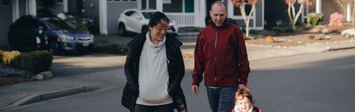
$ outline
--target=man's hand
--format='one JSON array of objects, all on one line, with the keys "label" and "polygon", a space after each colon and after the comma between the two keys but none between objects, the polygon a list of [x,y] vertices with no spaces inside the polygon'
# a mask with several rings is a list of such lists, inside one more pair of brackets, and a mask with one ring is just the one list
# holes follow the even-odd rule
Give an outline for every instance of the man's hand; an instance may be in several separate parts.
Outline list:
[{"label": "man's hand", "polygon": [[241,88],[247,87],[243,84],[239,84],[238,86],[238,90],[243,89]]},{"label": "man's hand", "polygon": [[192,85],[192,89],[191,87],[193,93],[196,95],[198,94],[199,90],[197,85]]}]

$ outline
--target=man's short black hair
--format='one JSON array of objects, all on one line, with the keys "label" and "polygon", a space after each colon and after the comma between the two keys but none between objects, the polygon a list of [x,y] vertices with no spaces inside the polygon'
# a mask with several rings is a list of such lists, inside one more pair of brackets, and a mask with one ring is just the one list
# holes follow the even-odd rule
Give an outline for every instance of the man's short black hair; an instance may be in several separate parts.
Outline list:
[{"label": "man's short black hair", "polygon": [[170,21],[167,16],[163,13],[158,11],[158,12],[153,13],[151,17],[150,18],[148,25],[151,27],[153,27],[157,25],[157,24],[161,22],[161,20],[167,21],[168,25]]}]

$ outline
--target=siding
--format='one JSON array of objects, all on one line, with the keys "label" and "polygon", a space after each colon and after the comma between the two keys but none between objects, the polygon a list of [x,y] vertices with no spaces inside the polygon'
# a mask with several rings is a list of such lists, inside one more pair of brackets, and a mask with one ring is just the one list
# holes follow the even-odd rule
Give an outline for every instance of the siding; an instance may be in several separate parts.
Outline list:
[{"label": "siding", "polygon": [[107,24],[108,29],[108,33],[111,34],[118,34],[117,23],[117,19],[120,14],[126,9],[133,8],[137,8],[137,2],[107,2],[107,20],[108,26]]},{"label": "siding", "polygon": [[[68,13],[71,13],[76,12],[76,0],[68,0]],[[93,1],[91,0],[87,0],[83,3],[85,4],[85,2]]]},{"label": "siding", "polygon": [[182,12],[183,11],[182,8],[182,0],[171,0],[171,4],[163,4],[163,12]]},{"label": "siding", "polygon": [[[322,9],[321,10],[324,15],[324,24],[329,24],[330,22],[329,23],[330,17],[330,15],[336,12],[340,13],[341,14],[343,13],[339,11],[339,7],[334,4],[333,1],[326,0],[322,0],[322,7],[321,5]],[[333,8],[328,8],[331,7]],[[344,16],[346,16],[345,14]]]},{"label": "siding", "polygon": [[12,7],[1,7],[0,5],[0,14],[5,15],[9,15],[7,16],[0,16],[0,21],[1,19],[0,24],[1,24],[0,27],[0,46],[8,46],[9,44],[8,45],[7,33],[9,29],[9,27],[12,23]]},{"label": "siding", "polygon": [[[94,27],[94,32],[89,32],[94,34],[99,33],[99,25],[100,27],[99,22],[100,24],[99,19],[99,0],[85,0],[84,4],[83,5],[85,6],[83,6],[85,10],[85,12],[83,12],[83,16],[91,18],[94,20],[95,28]],[[68,8],[68,13],[69,11],[72,12],[76,12],[76,5],[72,6],[74,5],[68,5],[73,8]],[[94,8],[93,6],[91,9],[90,4],[94,4]],[[70,1],[72,0],[68,0],[68,2]],[[75,1],[74,4],[76,4]],[[110,15],[109,12],[108,15]],[[108,24],[110,24],[109,21]]]},{"label": "siding", "polygon": [[263,6],[262,8],[262,1],[261,1],[256,4],[258,5],[256,5],[254,10],[256,11],[256,16],[255,14],[256,20],[256,27],[262,27],[262,22],[264,18],[262,16],[262,12],[264,8]]}]

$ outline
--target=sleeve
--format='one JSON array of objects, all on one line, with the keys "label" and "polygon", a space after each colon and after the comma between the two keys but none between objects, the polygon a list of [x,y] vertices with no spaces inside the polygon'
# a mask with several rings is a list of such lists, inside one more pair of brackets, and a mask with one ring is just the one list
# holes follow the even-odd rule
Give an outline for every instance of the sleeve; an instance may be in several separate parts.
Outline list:
[{"label": "sleeve", "polygon": [[134,74],[134,54],[132,49],[129,49],[128,52],[126,59],[125,65],[124,68],[125,73],[127,81],[127,85],[128,84],[131,91],[135,93],[133,94],[138,94],[139,88],[137,79]]},{"label": "sleeve", "polygon": [[198,36],[195,47],[194,56],[194,68],[192,76],[193,80],[192,85],[198,85],[198,87],[201,81],[202,81],[203,77],[202,73],[204,72],[205,68],[205,59],[203,53],[204,55],[203,51],[204,45],[204,41],[202,33],[201,34],[202,30]]},{"label": "sleeve", "polygon": [[181,82],[185,74],[185,68],[183,59],[182,54],[180,49],[178,49],[174,54],[178,55],[177,56],[176,59],[177,57],[177,69],[174,76],[172,81],[170,83],[168,87],[168,94],[171,95],[177,93],[178,89],[179,90]]},{"label": "sleeve", "polygon": [[234,44],[234,46],[237,51],[239,62],[240,67],[239,72],[239,82],[242,84],[247,85],[247,82],[248,76],[250,72],[249,62],[247,54],[247,50],[246,49],[244,37],[242,32],[238,26],[236,29],[236,31],[237,37],[236,35],[237,40],[237,44]]}]

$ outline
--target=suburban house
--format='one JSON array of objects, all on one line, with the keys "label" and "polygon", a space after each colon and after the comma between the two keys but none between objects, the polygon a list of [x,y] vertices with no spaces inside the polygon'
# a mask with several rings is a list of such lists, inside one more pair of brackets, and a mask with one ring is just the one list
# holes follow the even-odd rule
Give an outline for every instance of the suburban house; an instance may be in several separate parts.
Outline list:
[{"label": "suburban house", "polygon": [[[211,5],[215,0],[85,0],[83,3],[83,13],[86,17],[93,18],[95,23],[95,32],[103,35],[112,34],[118,34],[117,23],[117,19],[120,13],[125,9],[131,8],[144,9],[154,9],[163,12],[172,20],[176,21],[179,27],[198,27],[202,28],[206,26],[205,19],[209,16],[209,12]],[[0,17],[0,46],[8,46],[7,37],[7,32],[10,26],[15,20],[24,15],[32,15],[36,17],[38,5],[35,0],[0,0],[0,11],[2,15],[9,15]],[[281,0],[263,0],[258,2],[251,18],[249,25],[251,29],[263,30],[265,24],[272,24],[280,20],[284,23],[289,23],[287,11],[287,5]],[[304,9],[303,13],[298,22],[305,22],[305,19],[310,12],[322,12],[325,16],[325,23],[329,22],[330,13],[331,14],[338,11],[338,7],[330,0],[317,0],[316,8],[310,9]],[[228,0],[219,0],[226,4],[228,13],[227,16],[237,21],[239,27],[245,26],[244,20],[238,8],[235,8],[233,4]],[[59,7],[53,12],[76,12],[76,0],[57,0]],[[251,5],[244,4],[245,9],[247,14],[249,14],[251,9]],[[296,8],[300,6],[296,6]]]}]

